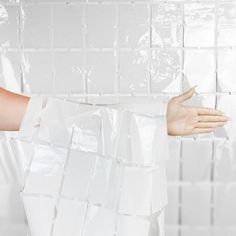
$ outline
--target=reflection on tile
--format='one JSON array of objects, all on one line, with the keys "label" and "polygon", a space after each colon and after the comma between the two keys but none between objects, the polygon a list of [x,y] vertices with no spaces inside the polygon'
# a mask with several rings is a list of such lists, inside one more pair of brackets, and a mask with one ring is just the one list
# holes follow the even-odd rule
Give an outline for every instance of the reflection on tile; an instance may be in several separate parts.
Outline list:
[{"label": "reflection on tile", "polygon": [[116,84],[115,86],[116,76],[117,78],[115,71],[115,59],[113,53],[114,52],[88,52],[87,55],[87,74],[88,92],[91,93],[114,93]]},{"label": "reflection on tile", "polygon": [[228,3],[223,3],[219,4],[218,9],[218,17],[219,15],[218,22],[218,46],[236,46],[236,4],[232,1]]},{"label": "reflection on tile", "polygon": [[218,50],[218,91],[221,92],[235,92],[236,90],[236,84],[235,80],[236,68],[235,66],[236,62],[236,50]]},{"label": "reflection on tile", "polygon": [[116,13],[114,5],[88,5],[87,8],[87,41],[88,47],[97,48],[111,48],[115,46],[116,45],[115,32],[115,13]]},{"label": "reflection on tile", "polygon": [[152,12],[152,20],[156,22],[165,23],[171,23],[175,22],[179,24],[182,22],[182,18],[181,5],[177,3],[171,3],[161,2],[157,4],[155,4],[153,5]]},{"label": "reflection on tile", "polygon": [[51,7],[47,5],[25,5],[21,8],[22,14],[21,12],[23,19],[23,30],[22,34],[23,38],[23,44],[24,48],[49,48],[52,46],[51,37],[51,28],[50,24],[51,20]]},{"label": "reflection on tile", "polygon": [[181,75],[181,51],[179,50],[161,49],[154,49],[156,50],[152,50],[151,67],[151,88],[152,92],[178,92],[180,91],[181,81],[182,76]]},{"label": "reflection on tile", "polygon": [[214,54],[214,50],[197,50],[193,49],[193,50],[188,49],[186,50],[185,51],[185,59],[184,64],[185,82],[189,87],[193,87],[195,85],[199,85],[196,89],[197,92],[215,92],[216,83],[215,64]]},{"label": "reflection on tile", "polygon": [[174,47],[178,47],[182,45],[182,36],[183,32],[182,19],[182,8],[180,4],[176,3],[168,3],[164,2],[166,3],[161,3],[153,5],[152,10],[152,27],[151,25],[152,33],[152,46],[154,47],[158,46],[159,47],[167,46]]},{"label": "reflection on tile", "polygon": [[24,87],[27,92],[32,93],[49,93],[53,91],[53,70],[52,53],[48,52],[25,52],[23,55],[23,63],[24,83]]},{"label": "reflection on tile", "polygon": [[212,152],[212,141],[202,140],[195,141],[189,140],[184,140],[182,144],[182,161],[183,169],[182,167],[183,180],[186,181],[192,181],[196,182],[205,181],[209,181],[210,179],[211,164]]},{"label": "reflection on tile", "polygon": [[88,194],[89,188],[90,185],[96,159],[96,155],[71,149],[68,159],[68,165],[66,169],[66,174],[62,192],[62,195],[67,197],[79,199],[84,200],[88,198]]},{"label": "reflection on tile", "polygon": [[129,47],[133,48],[137,47],[148,46],[149,42],[148,13],[147,5],[141,5],[143,4],[137,5],[132,4],[134,5],[119,5],[119,47]]},{"label": "reflection on tile", "polygon": [[215,5],[211,4],[208,4],[192,3],[190,4],[185,4],[185,32],[184,45],[188,47],[194,47],[192,46],[203,47],[214,47],[215,43],[214,36],[215,38]]},{"label": "reflection on tile", "polygon": [[53,15],[54,13],[54,46],[57,47],[75,48],[79,47],[83,47],[83,31],[82,26],[83,28],[82,17],[82,5],[57,5],[52,9],[54,10]]},{"label": "reflection on tile", "polygon": [[148,53],[146,50],[140,50],[138,51],[120,52],[119,58],[119,80],[120,92],[123,93],[137,93],[141,92],[143,93],[147,92],[147,86],[149,78],[148,63],[149,58]]},{"label": "reflection on tile", "polygon": [[182,221],[184,225],[195,226],[202,226],[206,225],[209,226],[210,224],[210,210],[211,190],[211,186],[207,184],[203,185],[197,184],[199,185],[184,185],[182,188]]},{"label": "reflection on tile", "polygon": [[[83,93],[84,91],[84,75],[83,60],[84,56],[83,52],[55,52],[54,54],[55,70],[55,86],[54,91],[58,93]],[[65,82],[66,79],[66,84]]]}]

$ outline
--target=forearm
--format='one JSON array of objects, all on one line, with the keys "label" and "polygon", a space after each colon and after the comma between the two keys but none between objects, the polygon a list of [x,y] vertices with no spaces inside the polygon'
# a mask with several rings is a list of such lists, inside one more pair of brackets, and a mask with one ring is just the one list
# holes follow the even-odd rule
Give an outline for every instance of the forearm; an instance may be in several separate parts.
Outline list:
[{"label": "forearm", "polygon": [[29,97],[6,90],[0,87],[0,110],[1,108],[0,117],[0,130],[3,131],[18,131],[22,121],[27,106],[28,100],[29,102],[30,97]]}]

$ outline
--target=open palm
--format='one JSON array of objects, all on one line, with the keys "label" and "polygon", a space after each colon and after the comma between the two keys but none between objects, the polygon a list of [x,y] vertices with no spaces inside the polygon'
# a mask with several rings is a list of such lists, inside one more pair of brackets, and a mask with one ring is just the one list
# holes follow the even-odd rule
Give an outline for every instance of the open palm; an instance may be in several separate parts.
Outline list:
[{"label": "open palm", "polygon": [[195,92],[195,87],[184,93],[169,100],[167,110],[167,120],[168,134],[172,136],[176,136],[189,135],[199,133],[207,133],[212,132],[215,128],[223,126],[227,122],[228,118],[224,114],[224,113],[218,110],[210,108],[199,107],[195,107],[182,104],[185,101],[191,98]]}]

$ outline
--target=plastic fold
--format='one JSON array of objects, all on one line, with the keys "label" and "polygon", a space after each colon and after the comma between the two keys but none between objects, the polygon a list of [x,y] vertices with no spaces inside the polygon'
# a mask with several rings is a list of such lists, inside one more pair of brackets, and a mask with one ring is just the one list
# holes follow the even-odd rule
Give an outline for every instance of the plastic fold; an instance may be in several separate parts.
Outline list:
[{"label": "plastic fold", "polygon": [[17,138],[21,145],[21,151],[19,158],[22,164],[21,169],[21,195],[25,209],[31,236],[115,236],[128,236],[132,235],[139,236],[164,236],[164,215],[165,207],[168,203],[166,177],[166,163],[169,158],[166,116],[167,101],[150,98],[131,98],[116,104],[102,105],[92,105],[51,97],[32,96],[29,100]]}]

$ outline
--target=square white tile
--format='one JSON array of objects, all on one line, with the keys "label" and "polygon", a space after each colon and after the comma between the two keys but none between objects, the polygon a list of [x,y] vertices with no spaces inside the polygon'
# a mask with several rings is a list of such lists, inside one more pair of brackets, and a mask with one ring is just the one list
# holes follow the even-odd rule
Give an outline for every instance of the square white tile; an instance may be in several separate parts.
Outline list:
[{"label": "square white tile", "polygon": [[151,46],[154,47],[178,47],[182,46],[183,42],[183,31],[182,18],[183,12],[181,4],[177,3],[160,2],[160,3],[155,4],[152,6],[151,31]]},{"label": "square white tile", "polygon": [[198,184],[194,185],[184,185],[182,188],[182,223],[183,225],[196,226],[209,226],[211,217],[210,215],[211,209],[210,203],[211,201],[211,188],[210,184]]},{"label": "square white tile", "polygon": [[53,91],[53,82],[54,78],[53,73],[53,62],[52,53],[50,52],[24,52],[22,59],[22,64],[24,79],[24,89],[29,93],[49,93]]},{"label": "square white tile", "polygon": [[221,92],[235,92],[236,90],[236,85],[235,76],[236,70],[235,66],[236,60],[236,50],[227,50],[221,49],[223,50],[218,50],[218,91]]},{"label": "square white tile", "polygon": [[183,140],[182,143],[182,177],[184,181],[197,182],[206,181],[210,181],[212,156],[213,148],[212,141],[204,140],[199,140],[195,141],[189,140]]},{"label": "square white tile", "polygon": [[26,48],[51,48],[52,46],[52,33],[51,10],[51,6],[49,5],[23,5],[21,9],[22,23],[23,21],[22,31],[23,47]]},{"label": "square white tile", "polygon": [[85,91],[84,70],[84,53],[82,52],[55,52],[54,55],[54,60],[55,78],[54,91],[58,93],[82,93]]},{"label": "square white tile", "polygon": [[184,17],[185,15],[184,23],[185,21],[184,42],[184,46],[187,47],[214,47],[215,45],[215,5],[210,3],[190,3],[184,5],[185,13]]},{"label": "square white tile", "polygon": [[217,37],[218,42],[218,46],[227,46],[225,47],[232,46],[236,46],[236,5],[234,1],[228,2],[223,3],[223,0],[222,3],[219,4],[217,13],[218,17],[218,29],[217,27],[218,33],[218,39]]},{"label": "square white tile", "polygon": [[101,93],[99,94],[114,93],[116,90],[116,86],[117,77],[115,69],[115,60],[114,53],[112,52],[88,52],[87,55],[87,65],[86,69],[87,75],[88,93]]},{"label": "square white tile", "polygon": [[116,35],[115,31],[116,17],[116,9],[114,5],[88,5],[86,9],[87,29],[87,46],[90,48],[113,48],[117,43]]},{"label": "square white tile", "polygon": [[63,184],[62,195],[68,197],[76,199],[85,200],[88,198],[88,195],[90,187],[92,180],[94,169],[95,167],[96,155],[72,149],[69,154],[68,159],[68,163],[66,169],[65,179]]},{"label": "square white tile", "polygon": [[148,15],[148,9],[146,4],[133,5],[129,5],[125,4],[125,5],[120,4],[119,7],[119,47],[122,48],[131,48],[144,47],[149,45],[149,29],[148,24],[149,20]]},{"label": "square white tile", "polygon": [[119,89],[121,93],[147,93],[148,85],[148,81],[150,78],[149,71],[148,67],[149,55],[147,50],[140,50],[138,51],[120,51],[119,54]]},{"label": "square white tile", "polygon": [[10,48],[18,48],[20,47],[19,30],[19,20],[18,7],[16,6],[5,6],[1,4],[0,7],[1,16],[0,23],[0,45],[3,46]]},{"label": "square white tile", "polygon": [[173,93],[180,92],[181,87],[182,71],[182,55],[181,50],[163,49],[153,49],[151,52],[151,66],[150,70],[151,80],[151,91],[155,93],[162,92],[168,93]]},{"label": "square white tile", "polygon": [[83,33],[84,35],[83,27],[84,27],[82,18],[82,14],[84,5],[56,5],[53,7],[54,33],[54,47],[59,48],[82,48],[83,46]]},{"label": "square white tile", "polygon": [[194,49],[185,49],[184,70],[184,86],[192,87],[195,85],[199,85],[196,89],[197,92],[215,92],[216,90],[216,75],[215,70],[216,72],[215,57],[215,53],[213,49],[200,50]]}]

